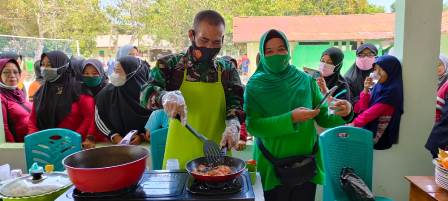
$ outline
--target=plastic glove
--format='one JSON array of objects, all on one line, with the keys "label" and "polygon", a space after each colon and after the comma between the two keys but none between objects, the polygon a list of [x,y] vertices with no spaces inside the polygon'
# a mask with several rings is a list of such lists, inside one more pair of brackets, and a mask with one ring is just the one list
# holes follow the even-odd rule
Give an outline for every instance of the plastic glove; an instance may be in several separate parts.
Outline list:
[{"label": "plastic glove", "polygon": [[227,147],[227,150],[231,150],[231,148],[235,147],[239,141],[240,137],[240,123],[237,118],[233,118],[235,119],[226,120],[226,127],[220,144],[222,148],[223,147]]},{"label": "plastic glove", "polygon": [[179,114],[181,123],[185,126],[187,121],[187,109],[184,98],[181,92],[177,90],[178,91],[170,91],[163,95],[162,100],[162,104],[165,111],[170,118],[176,118]]}]

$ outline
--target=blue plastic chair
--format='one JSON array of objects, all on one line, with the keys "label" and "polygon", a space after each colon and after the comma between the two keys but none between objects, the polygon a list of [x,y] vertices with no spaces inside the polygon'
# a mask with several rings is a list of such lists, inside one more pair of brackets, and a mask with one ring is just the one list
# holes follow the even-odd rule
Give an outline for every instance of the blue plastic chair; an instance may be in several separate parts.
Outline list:
[{"label": "blue plastic chair", "polygon": [[[322,154],[325,174],[325,184],[323,188],[324,193],[323,198],[324,201],[348,201],[348,198],[341,187],[340,180],[340,173],[342,168],[346,167],[350,167],[354,169],[356,174],[363,179],[370,189],[372,189],[372,174],[373,152],[373,143],[372,132],[359,128],[345,126],[341,126],[327,130],[321,134],[319,141],[321,154]],[[392,201],[392,199],[381,197],[376,197],[376,201]]]},{"label": "blue plastic chair", "polygon": [[152,166],[153,170],[161,170],[162,168],[166,143],[168,128],[162,128],[151,132],[150,136],[151,144],[150,150],[151,148],[152,162]]},{"label": "blue plastic chair", "polygon": [[80,151],[82,142],[81,135],[71,130],[59,128],[55,128],[41,131],[27,135],[24,140],[27,169],[31,167],[34,162],[37,162],[39,166],[44,166],[48,164],[54,165],[54,171],[64,171],[65,169],[61,161],[67,156],[73,153]]}]

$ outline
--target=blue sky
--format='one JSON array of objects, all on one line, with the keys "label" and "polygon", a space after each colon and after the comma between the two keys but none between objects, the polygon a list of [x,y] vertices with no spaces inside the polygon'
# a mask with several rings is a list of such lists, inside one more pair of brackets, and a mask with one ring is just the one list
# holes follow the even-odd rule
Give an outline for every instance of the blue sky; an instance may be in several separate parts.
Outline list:
[{"label": "blue sky", "polygon": [[[379,5],[384,7],[386,11],[386,12],[390,12],[390,5],[396,0],[368,0],[368,2],[375,5]],[[108,4],[113,4],[114,0],[100,0],[100,1],[101,6],[110,5]],[[443,0],[444,3],[448,3],[448,0]]]},{"label": "blue sky", "polygon": [[[384,6],[384,7],[386,11],[386,12],[390,12],[390,5],[396,0],[368,0],[369,3],[377,5]],[[448,3],[448,0],[443,0],[444,3]]]}]

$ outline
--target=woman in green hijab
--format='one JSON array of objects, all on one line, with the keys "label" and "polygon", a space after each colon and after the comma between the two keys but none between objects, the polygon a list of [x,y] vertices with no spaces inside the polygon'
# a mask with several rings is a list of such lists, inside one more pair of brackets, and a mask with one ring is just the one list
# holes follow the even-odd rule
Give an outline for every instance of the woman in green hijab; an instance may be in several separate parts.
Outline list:
[{"label": "woman in green hijab", "polygon": [[[257,167],[261,174],[265,196],[265,200],[293,200],[299,198],[306,201],[314,199],[317,184],[322,184],[324,180],[322,161],[316,145],[318,137],[313,121],[325,128],[341,125],[351,120],[352,112],[352,105],[347,100],[337,100],[334,106],[335,115],[329,115],[326,103],[317,109],[313,110],[323,98],[316,81],[306,74],[289,64],[290,52],[286,36],[282,32],[275,30],[270,30],[262,36],[259,49],[260,57],[260,62],[256,71],[249,81],[245,93],[245,109],[247,116],[247,127],[249,132],[256,137],[257,145],[254,151]],[[296,171],[290,176],[282,174],[278,168],[274,169],[272,159],[283,160],[288,157],[295,157],[313,154],[317,157],[312,162],[304,165],[306,167],[298,171],[302,176],[297,179]],[[267,159],[266,152],[273,158]],[[311,166],[312,174],[307,173]],[[300,163],[305,161],[291,161]],[[303,181],[290,181],[298,179]]]}]

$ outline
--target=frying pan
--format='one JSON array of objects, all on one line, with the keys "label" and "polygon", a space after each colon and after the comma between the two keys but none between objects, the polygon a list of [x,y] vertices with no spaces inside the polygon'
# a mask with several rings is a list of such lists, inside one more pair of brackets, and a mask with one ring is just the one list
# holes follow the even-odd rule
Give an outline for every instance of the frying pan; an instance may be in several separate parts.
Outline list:
[{"label": "frying pan", "polygon": [[197,180],[205,182],[215,183],[224,182],[232,180],[238,176],[245,170],[246,164],[243,160],[237,158],[226,156],[224,156],[223,161],[224,162],[219,165],[225,165],[229,166],[232,170],[232,173],[227,175],[221,176],[207,176],[196,174],[193,171],[197,169],[199,165],[208,165],[206,157],[202,157],[194,159],[190,161],[186,164],[186,168],[187,172],[191,175]]},{"label": "frying pan", "polygon": [[83,192],[107,192],[114,191],[129,187],[138,183],[144,172],[146,165],[146,160],[149,154],[148,150],[140,146],[122,145],[114,145],[116,146],[111,146],[84,150],[68,156],[63,160],[63,164],[66,168],[69,177],[77,189]]}]

